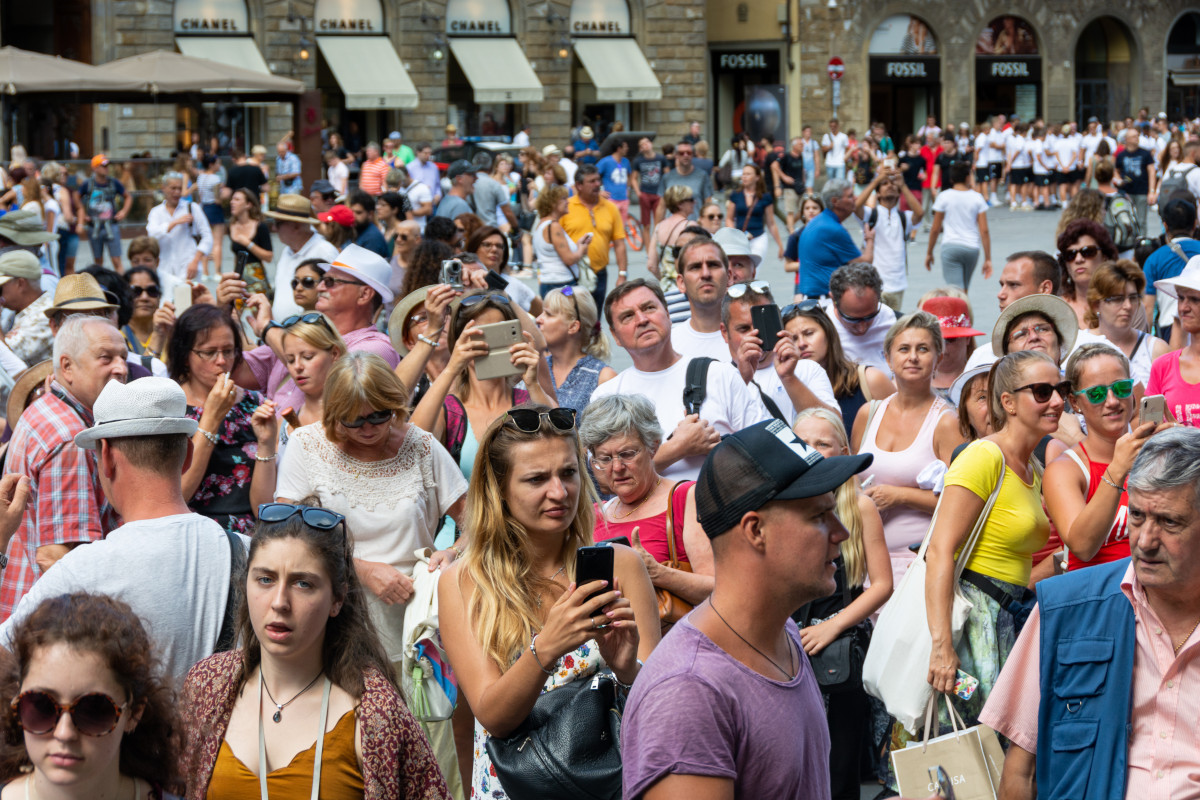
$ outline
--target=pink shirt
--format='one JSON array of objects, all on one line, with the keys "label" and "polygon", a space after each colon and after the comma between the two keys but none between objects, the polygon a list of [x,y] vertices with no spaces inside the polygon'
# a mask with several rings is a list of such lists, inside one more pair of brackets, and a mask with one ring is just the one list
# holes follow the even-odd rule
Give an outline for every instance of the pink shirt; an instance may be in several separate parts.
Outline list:
[{"label": "pink shirt", "polygon": [[1200,427],[1200,383],[1196,384],[1189,383],[1181,377],[1179,364],[1181,351],[1177,350],[1164,355],[1153,361],[1145,394],[1150,395],[1161,394],[1165,396],[1168,410],[1174,417],[1176,421],[1189,426]]},{"label": "pink shirt", "polygon": [[[1196,796],[1197,775],[1200,771],[1200,741],[1195,734],[1194,723],[1200,716],[1200,637],[1195,630],[1176,656],[1172,642],[1151,606],[1130,565],[1120,585],[1135,611],[1136,648],[1133,679],[1132,733],[1128,758],[1127,800],[1166,800]],[[1039,672],[1040,614],[1035,608],[1010,654],[979,719],[1030,753],[1036,752],[1040,687]]]},{"label": "pink shirt", "polygon": [[[298,386],[290,379],[286,366],[276,355],[269,345],[261,345],[243,354],[247,365],[258,381],[260,389],[268,398],[277,401],[280,411],[290,405],[298,410],[303,404],[304,397]],[[381,356],[393,370],[398,365],[400,360],[388,337],[373,327],[366,327],[344,334],[343,338],[349,351],[361,351]]]}]

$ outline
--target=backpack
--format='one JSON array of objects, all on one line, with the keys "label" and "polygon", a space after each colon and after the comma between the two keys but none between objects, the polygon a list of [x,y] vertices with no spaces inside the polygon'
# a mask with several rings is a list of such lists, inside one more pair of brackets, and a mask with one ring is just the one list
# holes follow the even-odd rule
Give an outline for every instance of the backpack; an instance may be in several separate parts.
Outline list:
[{"label": "backpack", "polygon": [[1158,191],[1159,196],[1165,198],[1171,198],[1176,193],[1186,192],[1191,197],[1191,192],[1188,184],[1187,175],[1193,170],[1197,168],[1194,164],[1181,171],[1174,173],[1163,181],[1160,185]]},{"label": "backpack", "polygon": [[1119,193],[1105,198],[1105,211],[1103,221],[1103,225],[1110,234],[1118,251],[1126,251],[1134,248],[1141,235],[1141,230],[1134,212],[1134,207],[1128,196],[1123,193]]},{"label": "backpack", "polygon": [[[904,211],[899,211],[899,217],[901,222],[902,232],[902,239],[907,245],[909,232],[907,227],[908,223],[907,216]],[[873,206],[866,222],[867,226],[874,229],[877,224],[879,215],[878,206]]]},{"label": "backpack", "polygon": [[[715,359],[707,357],[696,357],[689,362],[686,373],[683,400],[686,414],[698,414],[707,394],[707,379],[709,368]],[[764,393],[757,383],[751,381],[751,385],[756,388],[764,405],[772,417],[790,425],[776,403]]]}]

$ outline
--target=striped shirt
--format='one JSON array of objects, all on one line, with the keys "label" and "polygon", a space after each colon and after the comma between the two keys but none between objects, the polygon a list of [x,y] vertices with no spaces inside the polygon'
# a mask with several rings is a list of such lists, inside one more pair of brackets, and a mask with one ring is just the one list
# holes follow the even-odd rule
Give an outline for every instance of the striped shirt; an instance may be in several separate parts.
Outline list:
[{"label": "striped shirt", "polygon": [[392,168],[383,158],[378,158],[362,164],[359,177],[359,188],[368,194],[374,196],[382,194],[385,180],[388,173]]}]

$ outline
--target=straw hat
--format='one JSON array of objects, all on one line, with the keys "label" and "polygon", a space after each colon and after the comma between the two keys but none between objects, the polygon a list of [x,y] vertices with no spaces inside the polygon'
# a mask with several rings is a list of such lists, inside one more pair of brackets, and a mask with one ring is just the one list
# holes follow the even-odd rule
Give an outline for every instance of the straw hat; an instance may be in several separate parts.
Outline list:
[{"label": "straw hat", "polygon": [[7,402],[6,411],[6,421],[10,431],[14,429],[28,404],[30,394],[44,383],[45,379],[53,372],[53,361],[45,360],[34,365],[22,372],[16,380]]},{"label": "straw hat", "polygon": [[425,286],[418,289],[405,296],[395,307],[389,318],[388,331],[393,347],[402,358],[410,351],[404,341],[405,330],[404,325],[408,317],[417,306],[423,304],[430,286]]},{"label": "straw hat", "polygon": [[1038,313],[1050,320],[1060,335],[1060,352],[1064,359],[1072,350],[1079,332],[1078,319],[1075,312],[1065,300],[1054,295],[1042,294],[1035,294],[1018,299],[1006,307],[995,324],[992,334],[992,348],[995,355],[999,357],[1005,354],[1005,332],[1014,319],[1029,313]]},{"label": "straw hat", "polygon": [[85,273],[76,273],[62,277],[56,287],[52,306],[43,311],[47,318],[52,318],[59,313],[70,313],[100,310],[116,310],[118,306],[109,302],[103,289],[92,275]]},{"label": "straw hat", "polygon": [[279,196],[275,209],[265,212],[265,216],[278,220],[312,224],[317,224],[319,220],[312,216],[312,205],[308,197],[298,194],[287,194]]},{"label": "straw hat", "polygon": [[198,422],[188,417],[186,396],[180,385],[169,378],[147,377],[126,384],[119,381],[109,381],[93,405],[94,425],[74,436],[75,445],[83,449],[95,450],[99,440],[138,436],[181,434],[192,436],[198,428]]}]

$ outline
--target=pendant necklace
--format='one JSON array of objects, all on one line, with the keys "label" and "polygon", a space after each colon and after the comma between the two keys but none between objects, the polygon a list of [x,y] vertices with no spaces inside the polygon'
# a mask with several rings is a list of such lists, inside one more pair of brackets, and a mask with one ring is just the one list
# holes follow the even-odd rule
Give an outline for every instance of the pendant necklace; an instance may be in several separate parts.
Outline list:
[{"label": "pendant necklace", "polygon": [[788,637],[788,642],[789,664],[790,670],[786,670],[777,662],[749,641],[730,625],[715,607],[709,597],[709,603],[710,607],[718,617],[726,626],[733,633],[744,643],[769,662],[773,664],[779,671],[786,675],[789,681],[795,679],[795,668],[793,665],[793,650],[790,637]]},{"label": "pendant necklace", "polygon": [[276,710],[272,717],[274,723],[280,723],[282,719],[282,710],[293,702],[315,685],[324,673],[323,670],[303,689],[290,699],[281,704],[276,702],[270,692],[269,687],[265,684],[265,680],[260,667],[260,681],[267,694],[272,705],[276,706]]}]

